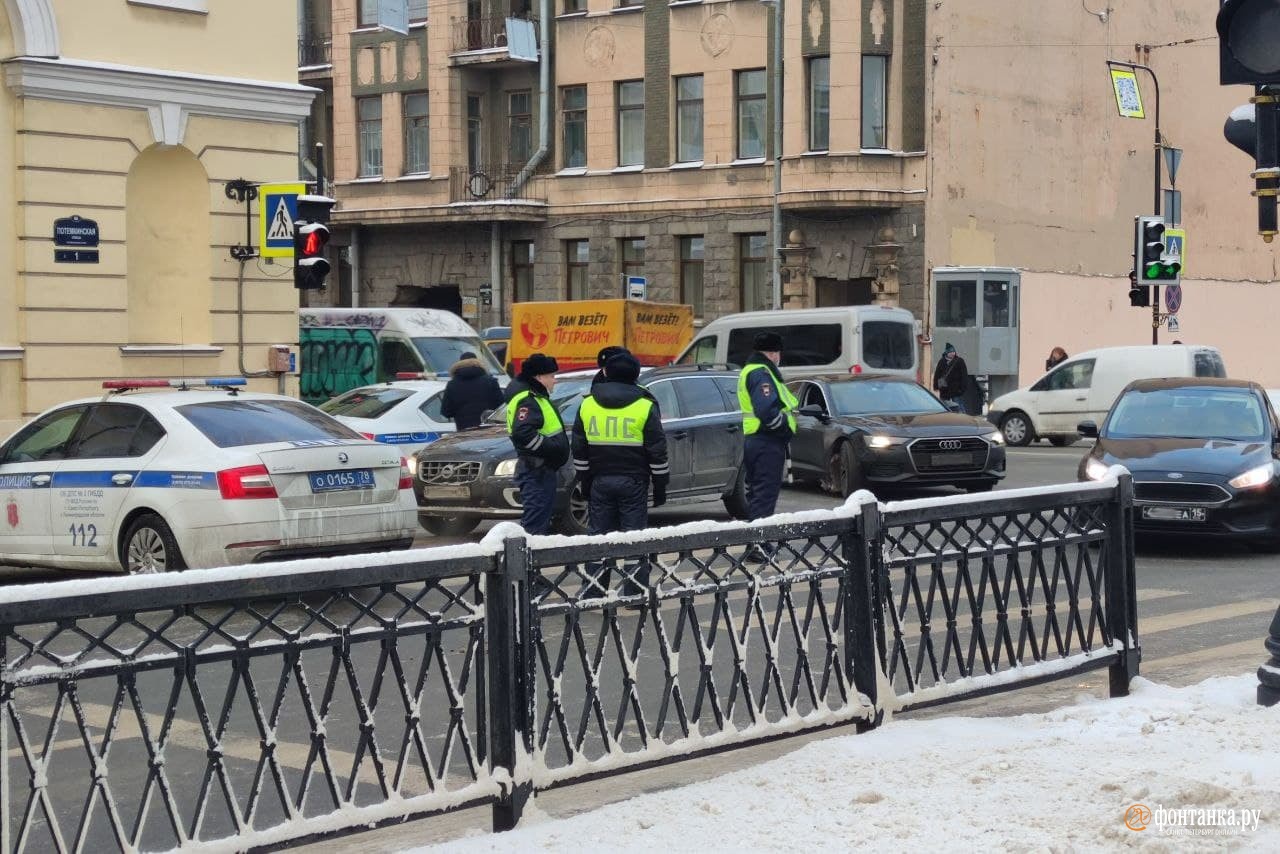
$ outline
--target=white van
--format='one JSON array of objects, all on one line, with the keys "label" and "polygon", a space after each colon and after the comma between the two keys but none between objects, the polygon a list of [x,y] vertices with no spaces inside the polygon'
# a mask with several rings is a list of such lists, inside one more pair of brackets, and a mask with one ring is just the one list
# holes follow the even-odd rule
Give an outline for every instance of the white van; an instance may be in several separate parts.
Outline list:
[{"label": "white van", "polygon": [[447,380],[449,368],[466,353],[472,353],[494,376],[504,376],[501,366],[476,331],[458,316],[448,311],[420,308],[305,308],[299,310],[300,378],[300,396],[309,403],[317,404],[353,388],[394,380],[399,373],[436,374]]},{"label": "white van", "polygon": [[990,405],[988,419],[1000,428],[1008,445],[1026,445],[1038,438],[1047,438],[1053,445],[1064,446],[1078,439],[1077,424],[1086,419],[1102,423],[1112,405],[1127,384],[1136,379],[1188,377],[1226,377],[1222,355],[1214,347],[1185,345],[1151,345],[1102,348],[1081,353],[1059,364],[1030,386],[998,397]]},{"label": "white van", "polygon": [[775,331],[784,339],[780,370],[786,379],[837,373],[877,373],[917,377],[918,357],[915,317],[907,309],[884,306],[844,306],[823,308],[756,311],[723,316],[714,320],[696,333],[694,338],[675,364],[722,364],[740,366],[752,355],[754,338],[760,332]]}]

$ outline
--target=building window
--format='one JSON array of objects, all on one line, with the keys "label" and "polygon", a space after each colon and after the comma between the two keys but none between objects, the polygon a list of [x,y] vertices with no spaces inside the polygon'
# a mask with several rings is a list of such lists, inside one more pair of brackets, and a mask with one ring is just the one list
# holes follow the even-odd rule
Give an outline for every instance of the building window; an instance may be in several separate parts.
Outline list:
[{"label": "building window", "polygon": [[739,239],[739,277],[741,289],[742,311],[752,311],[772,308],[772,291],[770,277],[769,252],[769,242],[766,234],[740,234]]},{"label": "building window", "polygon": [[703,78],[701,74],[676,78],[676,118],[677,162],[697,162],[703,159]]},{"label": "building window", "polygon": [[590,244],[588,240],[569,240],[564,243],[565,250],[566,290],[568,299],[573,300],[587,299],[588,289],[589,253]]},{"label": "building window", "polygon": [[534,300],[534,270],[535,250],[534,241],[513,241],[511,266],[513,283],[512,294],[512,302],[527,302]]},{"label": "building window", "polygon": [[383,174],[382,159],[382,102],[381,95],[357,99],[358,133],[359,177],[379,177]]},{"label": "building window", "polygon": [[[372,27],[378,25],[378,0],[359,0],[358,25],[362,27]],[[427,21],[427,12],[428,0],[407,0],[408,21],[416,23]]]},{"label": "building window", "polygon": [[619,167],[643,165],[644,160],[644,130],[645,120],[644,87],[643,81],[627,81],[619,83],[617,87],[618,134],[618,163]]},{"label": "building window", "polygon": [[467,109],[467,141],[468,163],[470,171],[474,172],[479,169],[483,163],[483,106],[482,95],[469,94],[466,99]]},{"label": "building window", "polygon": [[584,12],[587,11],[587,0],[564,0],[564,13]]},{"label": "building window", "polygon": [[586,152],[587,94],[585,85],[562,88],[563,161],[563,168],[586,168]]},{"label": "building window", "polygon": [[531,93],[527,90],[508,93],[508,150],[510,163],[524,165],[530,158],[533,150],[532,135]]},{"label": "building window", "polygon": [[886,120],[887,67],[889,57],[876,55],[862,56],[861,149],[887,149]]},{"label": "building window", "polygon": [[620,271],[624,286],[624,296],[626,296],[625,284],[627,277],[643,276],[644,269],[646,238],[621,238],[619,242]]},{"label": "building window", "polygon": [[427,19],[427,12],[428,0],[408,0],[408,15],[410,22],[425,22]]},{"label": "building window", "polygon": [[704,265],[704,236],[684,236],[679,239],[680,243],[680,266],[679,270],[680,286],[680,302],[692,306],[695,317],[702,317],[704,313],[703,269]]},{"label": "building window", "polygon": [[736,72],[737,155],[739,159],[763,158],[766,121],[766,73],[763,69]]},{"label": "building window", "polygon": [[808,150],[813,151],[829,151],[830,127],[830,57],[813,57],[808,62],[808,111],[809,129]]},{"label": "building window", "polygon": [[428,95],[424,93],[412,93],[403,95],[404,157],[404,174],[421,174],[430,172],[429,159],[429,122]]}]

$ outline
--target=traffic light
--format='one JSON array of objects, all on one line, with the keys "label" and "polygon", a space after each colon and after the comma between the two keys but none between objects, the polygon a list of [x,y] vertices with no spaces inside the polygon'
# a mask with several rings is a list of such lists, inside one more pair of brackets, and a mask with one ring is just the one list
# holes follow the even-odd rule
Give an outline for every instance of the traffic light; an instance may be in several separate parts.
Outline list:
[{"label": "traffic light", "polygon": [[314,195],[303,195],[298,197],[297,216],[294,223],[294,283],[296,288],[304,290],[321,289],[325,288],[325,280],[331,269],[331,265],[325,257],[326,248],[330,238],[330,232],[327,224],[330,212],[336,202],[329,197]]},{"label": "traffic light", "polygon": [[1275,0],[1224,0],[1216,19],[1220,48],[1220,85],[1239,84],[1260,85],[1270,83],[1280,83],[1280,51],[1276,48],[1280,39],[1280,7]]},{"label": "traffic light", "polygon": [[1135,255],[1139,284],[1172,284],[1180,282],[1181,262],[1170,257],[1165,239],[1165,227],[1162,216],[1141,216],[1136,218]]},{"label": "traffic light", "polygon": [[1150,294],[1150,288],[1145,285],[1138,285],[1136,274],[1132,269],[1129,274],[1129,298],[1131,307],[1149,307],[1151,303]]}]

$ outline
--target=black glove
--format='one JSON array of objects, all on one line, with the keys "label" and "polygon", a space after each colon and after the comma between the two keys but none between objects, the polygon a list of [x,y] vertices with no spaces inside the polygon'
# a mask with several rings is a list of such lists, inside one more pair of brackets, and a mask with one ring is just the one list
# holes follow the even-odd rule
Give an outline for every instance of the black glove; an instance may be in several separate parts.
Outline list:
[{"label": "black glove", "polygon": [[666,501],[666,490],[669,479],[669,476],[658,476],[653,478],[653,488],[652,486],[653,499],[652,506],[656,508],[662,506]]}]

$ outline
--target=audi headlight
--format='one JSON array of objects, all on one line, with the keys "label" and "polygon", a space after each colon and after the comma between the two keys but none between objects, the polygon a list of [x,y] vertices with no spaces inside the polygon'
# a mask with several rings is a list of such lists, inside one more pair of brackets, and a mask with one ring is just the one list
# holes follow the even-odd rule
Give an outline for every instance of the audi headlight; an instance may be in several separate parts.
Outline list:
[{"label": "audi headlight", "polygon": [[513,459],[508,459],[498,462],[494,470],[494,476],[515,476],[517,460]]},{"label": "audi headlight", "polygon": [[868,437],[867,442],[868,446],[874,449],[882,449],[903,444],[908,440],[903,437],[899,437],[883,435],[873,435]]},{"label": "audi headlight", "polygon": [[1003,434],[998,430],[988,434],[984,437],[988,442],[994,445],[1005,445],[1005,440]]},{"label": "audi headlight", "polygon": [[1095,458],[1090,458],[1085,465],[1085,473],[1086,477],[1092,480],[1102,480],[1107,474],[1110,467],[1106,464]]},{"label": "audi headlight", "polygon": [[1270,482],[1274,475],[1274,468],[1270,462],[1247,471],[1230,480],[1228,484],[1237,489],[1244,489],[1260,487]]}]

